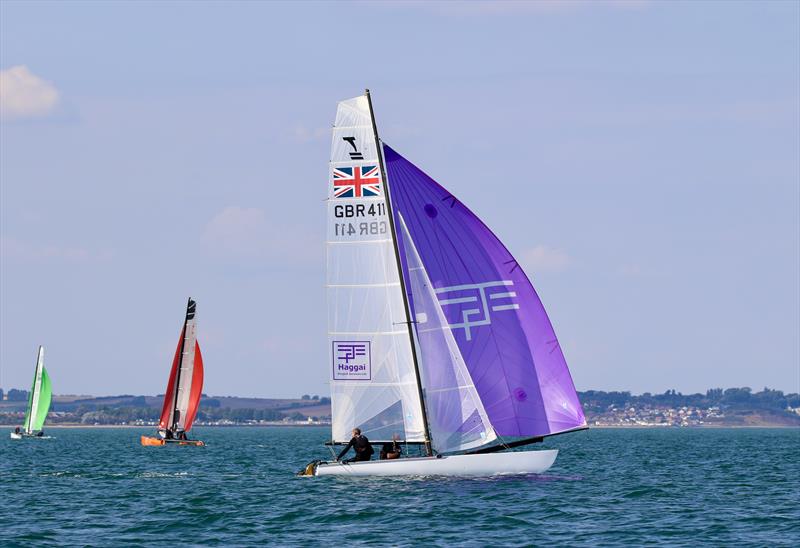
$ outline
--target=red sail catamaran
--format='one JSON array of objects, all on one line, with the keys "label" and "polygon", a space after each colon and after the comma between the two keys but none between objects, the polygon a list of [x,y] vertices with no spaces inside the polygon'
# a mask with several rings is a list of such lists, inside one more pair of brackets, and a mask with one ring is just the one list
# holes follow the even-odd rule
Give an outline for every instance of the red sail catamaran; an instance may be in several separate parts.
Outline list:
[{"label": "red sail catamaran", "polygon": [[170,443],[185,445],[203,446],[204,442],[197,440],[188,440],[187,434],[191,428],[196,416],[201,397],[203,382],[203,361],[196,335],[196,302],[189,297],[184,324],[174,358],[161,412],[157,437],[141,436],[141,445],[146,446],[161,446]]}]

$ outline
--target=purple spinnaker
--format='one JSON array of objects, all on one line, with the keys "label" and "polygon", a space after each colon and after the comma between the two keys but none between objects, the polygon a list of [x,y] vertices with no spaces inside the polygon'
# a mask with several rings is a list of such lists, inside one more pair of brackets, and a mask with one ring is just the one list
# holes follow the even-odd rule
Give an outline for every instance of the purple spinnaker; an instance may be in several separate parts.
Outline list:
[{"label": "purple spinnaker", "polygon": [[[489,228],[453,195],[384,143],[383,148],[396,225],[400,213],[430,279],[489,419],[496,432],[501,436],[532,437],[549,435],[585,426],[585,418],[560,346],[539,297],[519,264]],[[405,275],[408,282],[408,265],[402,260]]]}]

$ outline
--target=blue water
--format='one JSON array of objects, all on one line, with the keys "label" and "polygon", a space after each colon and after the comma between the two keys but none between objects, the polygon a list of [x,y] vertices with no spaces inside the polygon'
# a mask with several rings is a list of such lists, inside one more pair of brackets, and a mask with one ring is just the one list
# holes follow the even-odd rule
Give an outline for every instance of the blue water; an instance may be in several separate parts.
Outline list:
[{"label": "blue water", "polygon": [[208,447],[140,447],[138,438],[146,429],[51,429],[52,440],[12,441],[4,431],[0,444],[0,546],[63,545],[120,545],[170,543],[185,545],[290,545],[375,543],[389,545],[642,545],[800,545],[800,430],[777,429],[663,430],[645,429],[627,430],[597,429],[550,438],[543,446],[562,450],[553,468],[544,476],[473,479],[296,478],[293,474],[309,460],[326,456],[327,428],[198,428],[194,432]]}]

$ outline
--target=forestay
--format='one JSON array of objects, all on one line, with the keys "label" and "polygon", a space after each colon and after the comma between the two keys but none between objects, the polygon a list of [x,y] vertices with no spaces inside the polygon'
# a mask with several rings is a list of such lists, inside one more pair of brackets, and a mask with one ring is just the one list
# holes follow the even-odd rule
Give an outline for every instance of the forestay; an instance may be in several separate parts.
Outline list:
[{"label": "forestay", "polygon": [[339,102],[333,132],[327,206],[327,275],[329,362],[331,368],[332,438],[336,443],[350,440],[350,430],[358,426],[372,441],[391,440],[393,433],[410,442],[424,442],[424,428],[406,315],[381,175],[370,110],[366,96]]},{"label": "forestay", "polygon": [[44,366],[44,350],[43,346],[39,346],[37,357],[37,361],[32,388],[29,397],[27,411],[24,424],[26,433],[30,434],[41,430],[50,408],[52,395],[50,378]]},{"label": "forestay", "polygon": [[532,437],[548,435],[585,426],[585,418],[557,338],[538,296],[521,267],[505,247],[481,221],[453,195],[388,146],[383,145],[395,219],[402,219],[438,298],[438,302],[494,430],[499,436]]}]

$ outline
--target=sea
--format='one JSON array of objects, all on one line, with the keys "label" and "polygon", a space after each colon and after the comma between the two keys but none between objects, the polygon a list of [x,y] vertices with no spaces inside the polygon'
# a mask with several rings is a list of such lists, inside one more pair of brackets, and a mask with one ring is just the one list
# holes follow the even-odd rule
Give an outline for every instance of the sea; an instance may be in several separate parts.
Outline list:
[{"label": "sea", "polygon": [[554,466],[545,475],[477,478],[308,478],[294,475],[309,461],[331,456],[324,444],[330,431],[320,427],[197,427],[191,433],[208,444],[204,447],[141,447],[138,436],[151,433],[149,428],[53,428],[46,432],[53,438],[16,441],[4,433],[0,443],[0,546],[307,546],[328,545],[441,546],[705,546],[800,546],[800,429],[593,429],[549,438],[535,448],[557,448],[560,452]]}]

